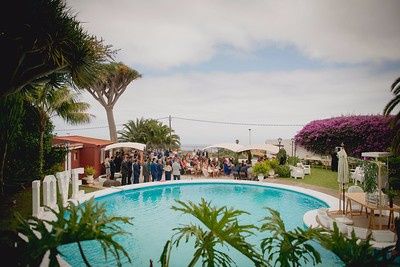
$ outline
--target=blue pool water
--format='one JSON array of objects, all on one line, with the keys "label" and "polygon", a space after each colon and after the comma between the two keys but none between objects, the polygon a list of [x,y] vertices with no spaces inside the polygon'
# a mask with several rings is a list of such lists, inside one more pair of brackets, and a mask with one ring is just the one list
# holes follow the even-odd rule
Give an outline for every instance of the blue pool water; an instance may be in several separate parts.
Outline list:
[{"label": "blue pool water", "polygon": [[[97,198],[98,202],[105,203],[109,215],[134,217],[132,225],[124,226],[126,231],[133,234],[116,238],[127,250],[132,259],[132,264],[126,262],[125,266],[149,266],[150,258],[156,266],[160,266],[158,262],[165,243],[173,234],[173,228],[190,222],[199,223],[193,217],[171,210],[171,206],[175,204],[175,200],[192,201],[197,203],[203,198],[215,205],[220,206],[224,205],[249,212],[252,215],[241,215],[241,222],[260,225],[260,221],[267,213],[264,207],[269,207],[279,211],[288,230],[298,226],[304,227],[303,214],[309,210],[328,206],[323,202],[310,196],[292,191],[261,186],[219,183],[201,183],[197,184],[174,184],[150,187],[125,191]],[[106,263],[100,245],[95,241],[87,241],[82,243],[86,254],[93,266],[115,266],[111,253]],[[172,255],[171,266],[187,266],[193,254],[193,242],[186,244],[182,243],[179,248],[173,250]],[[76,244],[71,244],[60,248],[65,260],[72,266],[84,266]],[[341,262],[331,253],[320,247],[323,262],[322,266],[339,266]],[[225,248],[239,266],[253,266],[250,262],[232,248]],[[249,240],[255,243],[263,237],[254,235]]]}]

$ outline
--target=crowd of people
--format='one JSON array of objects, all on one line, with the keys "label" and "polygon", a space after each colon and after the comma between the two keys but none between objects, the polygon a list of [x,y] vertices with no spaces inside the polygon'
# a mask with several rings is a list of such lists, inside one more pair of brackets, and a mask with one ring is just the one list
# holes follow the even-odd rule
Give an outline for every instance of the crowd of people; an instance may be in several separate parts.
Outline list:
[{"label": "crowd of people", "polygon": [[[211,177],[218,177],[222,175],[227,176],[242,177],[242,175],[249,177],[252,172],[252,165],[250,161],[243,160],[240,162],[236,159],[227,157],[221,158],[213,158],[209,157],[208,152],[199,150],[183,154],[179,154],[175,151],[165,150],[155,150],[151,151],[134,151],[127,153],[118,150],[115,155],[105,159],[103,163],[107,179],[115,180],[115,174],[118,173],[121,175],[121,181],[122,185],[139,183],[142,174],[143,182],[176,180],[180,180],[181,175],[187,175]],[[263,161],[263,158],[258,159]]]}]

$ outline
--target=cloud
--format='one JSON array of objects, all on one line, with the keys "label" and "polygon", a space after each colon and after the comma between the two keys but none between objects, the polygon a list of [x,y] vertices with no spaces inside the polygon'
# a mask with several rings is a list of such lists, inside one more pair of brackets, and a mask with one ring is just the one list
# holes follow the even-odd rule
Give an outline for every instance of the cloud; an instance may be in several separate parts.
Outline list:
[{"label": "cloud", "polygon": [[[117,125],[140,117],[151,118],[161,118],[170,115],[177,117],[234,122],[292,124],[306,124],[312,120],[350,114],[373,114],[382,113],[383,108],[392,96],[389,89],[391,83],[397,76],[397,72],[388,72],[382,73],[370,68],[362,67],[316,70],[299,70],[287,72],[259,72],[229,73],[224,72],[206,73],[196,72],[143,78],[132,83],[118,101],[114,110]],[[302,127],[262,127],[210,124],[173,119],[173,127],[181,137],[183,144],[205,144],[231,141],[237,139],[248,140],[248,128],[252,128],[252,141],[257,142],[278,137],[291,138]],[[82,98],[92,105],[91,112],[97,116],[91,125],[78,127],[65,125],[60,120],[56,120],[56,130],[63,129],[88,128],[84,131],[66,131],[72,134],[80,134],[108,138],[108,128],[90,129],[90,127],[107,126],[106,111],[86,92]],[[58,133],[65,134],[66,130]]]},{"label": "cloud", "polygon": [[302,53],[311,58],[334,63],[378,62],[390,60],[400,60],[400,17],[397,13],[400,9],[400,1],[395,0],[379,1],[363,0],[341,1],[332,0],[296,1],[283,0],[269,1],[255,0],[251,1],[211,0],[194,1],[178,0],[162,1],[164,0],[144,1],[121,0],[117,1],[102,0],[90,1],[67,0],[74,11],[78,12],[78,19],[84,22],[88,31],[104,38],[109,43],[120,49],[119,58],[129,64],[162,69],[166,69],[187,64],[195,64],[208,61],[216,54],[221,47],[228,47],[241,52],[250,53],[261,47],[270,46],[294,46]]}]

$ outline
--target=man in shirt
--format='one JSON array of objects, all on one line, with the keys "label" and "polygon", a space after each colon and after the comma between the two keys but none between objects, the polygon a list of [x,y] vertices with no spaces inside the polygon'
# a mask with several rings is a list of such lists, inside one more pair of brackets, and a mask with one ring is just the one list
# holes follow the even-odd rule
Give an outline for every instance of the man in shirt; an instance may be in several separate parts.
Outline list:
[{"label": "man in shirt", "polygon": [[172,171],[173,179],[176,180],[180,180],[180,175],[181,167],[178,161],[178,159],[175,159],[173,164],[172,165]]}]

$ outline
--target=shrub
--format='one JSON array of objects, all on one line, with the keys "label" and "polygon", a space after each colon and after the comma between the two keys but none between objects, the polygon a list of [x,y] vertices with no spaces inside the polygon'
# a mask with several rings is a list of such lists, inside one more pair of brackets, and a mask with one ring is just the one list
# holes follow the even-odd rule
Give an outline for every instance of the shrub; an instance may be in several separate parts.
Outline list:
[{"label": "shrub", "polygon": [[290,177],[290,169],[289,165],[279,165],[275,170],[275,171],[278,175],[279,177],[288,178]]},{"label": "shrub", "polygon": [[329,154],[338,146],[343,142],[345,146],[346,151],[349,156],[360,157],[362,152],[369,151],[384,151],[388,150],[392,138],[393,132],[390,128],[390,122],[393,117],[387,117],[379,115],[366,115],[362,116],[344,116],[327,119],[313,121],[307,124],[295,137],[296,144],[300,145],[310,151],[320,154]]},{"label": "shrub", "polygon": [[254,165],[253,170],[253,171],[256,175],[261,174],[267,175],[270,169],[271,169],[270,165],[268,161],[264,161],[262,162],[258,162]]},{"label": "shrub", "polygon": [[287,154],[285,149],[281,148],[277,154],[276,153],[276,158],[279,162],[280,165],[285,165],[287,158]]},{"label": "shrub", "polygon": [[84,171],[86,175],[94,175],[96,172],[94,168],[95,167],[90,166],[86,166]]},{"label": "shrub", "polygon": [[273,159],[266,161],[269,165],[270,167],[270,169],[276,170],[276,169],[279,165],[279,161],[276,159]]},{"label": "shrub", "polygon": [[296,156],[290,156],[292,157],[288,157],[287,162],[288,165],[295,166],[300,162],[300,159]]}]

